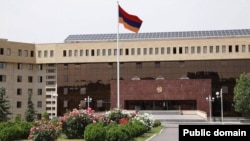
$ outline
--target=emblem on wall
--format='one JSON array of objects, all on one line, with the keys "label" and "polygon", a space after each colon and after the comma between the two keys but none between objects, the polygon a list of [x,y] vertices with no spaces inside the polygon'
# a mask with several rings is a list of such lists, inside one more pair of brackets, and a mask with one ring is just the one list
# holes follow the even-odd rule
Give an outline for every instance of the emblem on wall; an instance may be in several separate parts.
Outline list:
[{"label": "emblem on wall", "polygon": [[158,87],[156,89],[157,93],[161,93],[163,90],[164,89],[160,86],[156,86]]}]

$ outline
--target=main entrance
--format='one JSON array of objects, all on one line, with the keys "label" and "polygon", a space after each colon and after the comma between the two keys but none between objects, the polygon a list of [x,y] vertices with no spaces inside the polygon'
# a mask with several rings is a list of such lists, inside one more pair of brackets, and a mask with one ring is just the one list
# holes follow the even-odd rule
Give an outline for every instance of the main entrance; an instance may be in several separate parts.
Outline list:
[{"label": "main entrance", "polygon": [[197,108],[196,100],[125,100],[125,109],[132,110],[136,109],[137,110],[196,110]]}]

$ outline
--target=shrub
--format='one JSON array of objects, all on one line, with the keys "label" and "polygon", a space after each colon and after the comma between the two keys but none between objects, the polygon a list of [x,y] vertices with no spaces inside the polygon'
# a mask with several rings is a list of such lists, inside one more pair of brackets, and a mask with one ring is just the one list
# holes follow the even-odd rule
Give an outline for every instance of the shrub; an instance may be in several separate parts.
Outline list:
[{"label": "shrub", "polygon": [[65,114],[65,116],[61,118],[62,124],[62,128],[63,134],[64,132],[67,137],[67,138],[72,139],[79,139],[84,137],[84,135],[83,134],[86,126],[91,123],[96,122],[96,120],[94,116],[92,114],[94,111],[90,108],[89,108],[85,110],[81,110],[73,109],[73,111]]},{"label": "shrub", "polygon": [[16,122],[9,122],[1,123],[0,126],[0,141],[8,141],[13,140],[26,139],[29,133],[29,129],[32,127],[32,123],[31,123],[24,121],[20,121]]},{"label": "shrub", "polygon": [[156,127],[161,126],[161,122],[159,120],[155,120],[153,126],[154,127]]},{"label": "shrub", "polygon": [[86,126],[84,133],[84,139],[87,141],[103,141],[106,137],[106,130],[104,126],[104,123],[100,122],[96,123],[95,124],[93,123]]},{"label": "shrub", "polygon": [[[106,112],[106,116],[109,120],[110,119],[111,122],[114,121],[117,123],[122,123],[123,125],[123,122],[127,122],[127,121],[135,116],[136,115],[128,112],[129,111],[119,109],[116,109]],[[123,119],[123,121],[119,121],[122,119]]]},{"label": "shrub", "polygon": [[149,130],[153,127],[154,121],[153,116],[151,114],[145,113],[142,115],[137,115],[133,118],[139,121],[144,124],[147,128],[147,130]]},{"label": "shrub", "polygon": [[111,141],[128,141],[129,137],[125,134],[127,133],[122,132],[121,128],[118,126],[117,127],[113,127],[109,128],[108,132],[107,130],[106,140]]},{"label": "shrub", "polygon": [[28,139],[32,139],[34,141],[54,141],[59,137],[61,129],[61,123],[59,122],[55,122],[44,119],[40,120],[35,121],[35,125],[30,129],[30,133],[28,137]]}]

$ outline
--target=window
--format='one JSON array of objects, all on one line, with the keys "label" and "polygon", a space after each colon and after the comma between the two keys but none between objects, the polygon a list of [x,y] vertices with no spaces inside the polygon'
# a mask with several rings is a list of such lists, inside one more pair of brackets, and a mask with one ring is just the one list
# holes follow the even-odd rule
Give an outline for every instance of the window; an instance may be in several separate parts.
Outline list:
[{"label": "window", "polygon": [[182,52],[182,47],[179,47],[179,54],[182,54],[183,50]]},{"label": "window", "polygon": [[207,46],[203,46],[203,53],[206,54],[207,52]]},{"label": "window", "polygon": [[100,49],[97,49],[97,56],[100,56]]},{"label": "window", "polygon": [[131,51],[131,55],[135,55],[135,48],[132,48]]},{"label": "window", "polygon": [[222,47],[222,53],[226,53],[226,46],[224,44]]},{"label": "window", "polygon": [[149,55],[152,55],[153,53],[153,48],[149,48]]},{"label": "window", "polygon": [[24,57],[28,57],[28,50],[24,50]]},{"label": "window", "polygon": [[114,49],[114,55],[117,55],[117,49]]},{"label": "window", "polygon": [[40,51],[38,51],[38,57],[41,58],[42,56],[42,52]]},{"label": "window", "polygon": [[18,56],[22,56],[22,50],[18,50]]},{"label": "window", "polygon": [[78,50],[74,50],[74,55],[75,57],[78,56]]},{"label": "window", "polygon": [[197,53],[200,54],[201,52],[201,47],[199,45],[197,48]]},{"label": "window", "polygon": [[38,70],[43,70],[43,65],[41,64],[38,65]]},{"label": "window", "polygon": [[95,56],[95,50],[93,48],[91,51],[91,56]]},{"label": "window", "polygon": [[164,47],[161,47],[161,54],[164,54]]},{"label": "window", "polygon": [[37,93],[38,95],[42,95],[42,89],[37,89]]},{"label": "window", "polygon": [[80,56],[83,56],[83,52],[84,54],[83,50],[80,50]]},{"label": "window", "polygon": [[68,82],[68,76],[66,75],[64,75],[64,82]]},{"label": "window", "polygon": [[17,90],[17,95],[22,95],[22,90],[23,89],[19,88]]},{"label": "window", "polygon": [[48,51],[46,49],[44,52],[44,57],[48,57]]},{"label": "window", "polygon": [[69,50],[69,57],[73,56],[72,55],[72,50]]},{"label": "window", "polygon": [[108,63],[108,68],[113,68],[113,63]]},{"label": "window", "polygon": [[229,51],[231,54],[232,50],[232,45],[229,45],[228,49],[229,48],[228,52]]},{"label": "window", "polygon": [[188,54],[189,52],[189,48],[187,47],[185,47],[185,54]]},{"label": "window", "polygon": [[0,62],[0,69],[5,69],[6,67],[6,63],[4,62]]},{"label": "window", "polygon": [[43,77],[42,76],[38,76],[38,83],[42,83],[43,81]]},{"label": "window", "polygon": [[159,54],[159,48],[155,48],[155,54]]},{"label": "window", "polygon": [[141,48],[137,48],[137,55],[141,55]]},{"label": "window", "polygon": [[193,45],[191,48],[191,53],[194,54],[195,52],[195,47]]},{"label": "window", "polygon": [[219,46],[216,46],[216,53],[219,53]]},{"label": "window", "polygon": [[68,94],[68,88],[64,88],[63,93],[64,95]]},{"label": "window", "polygon": [[239,52],[239,45],[236,45],[235,48],[235,52]]},{"label": "window", "polygon": [[28,67],[29,70],[33,70],[33,64],[29,64]]},{"label": "window", "polygon": [[112,50],[110,49],[108,49],[108,56],[111,56],[112,52]]},{"label": "window", "polygon": [[246,52],[246,46],[244,45],[242,45],[242,52]]},{"label": "window", "polygon": [[63,50],[63,57],[66,57],[67,55],[67,51],[65,50]]},{"label": "window", "polygon": [[147,48],[143,48],[143,54],[146,55],[147,55]]},{"label": "window", "polygon": [[17,108],[21,108],[22,106],[22,102],[21,101],[17,101]]},{"label": "window", "polygon": [[6,82],[6,75],[0,75],[0,82]]},{"label": "window", "polygon": [[28,82],[31,83],[33,82],[33,77],[32,76],[28,76]]},{"label": "window", "polygon": [[155,62],[155,68],[160,68],[161,65],[160,62]]},{"label": "window", "polygon": [[68,64],[64,64],[64,69],[68,69]]},{"label": "window", "polygon": [[213,53],[213,46],[210,46],[209,48],[209,52],[212,53]]},{"label": "window", "polygon": [[173,54],[176,54],[177,52],[176,47],[174,47],[173,50]]},{"label": "window", "polygon": [[33,90],[32,89],[28,89],[28,95],[32,95],[33,94]]},{"label": "window", "polygon": [[171,48],[169,47],[167,47],[167,54],[170,54],[171,52]]},{"label": "window", "polygon": [[11,49],[9,48],[7,48],[7,55],[10,56],[11,54]]},{"label": "window", "polygon": [[17,82],[22,82],[22,76],[17,76]]},{"label": "window", "polygon": [[34,57],[34,51],[30,51],[30,57]]},{"label": "window", "polygon": [[129,55],[129,49],[125,49],[125,55]]},{"label": "window", "polygon": [[89,56],[89,50],[86,50],[85,52],[85,56]]},{"label": "window", "polygon": [[20,69],[18,70],[22,69],[22,64],[20,63],[17,64],[17,69]]},{"label": "window", "polygon": [[86,94],[86,88],[84,87],[82,88],[80,88],[80,94]]},{"label": "window", "polygon": [[248,52],[250,52],[250,45],[248,45]]},{"label": "window", "polygon": [[46,72],[49,73],[55,73],[57,71],[54,69],[46,69]]},{"label": "window", "polygon": [[136,65],[136,69],[142,69],[142,63],[141,62],[137,62]]},{"label": "window", "polygon": [[52,50],[50,50],[50,57],[54,57],[54,51]]},{"label": "window", "polygon": [[4,55],[4,48],[0,48],[0,55]]},{"label": "window", "polygon": [[42,101],[37,101],[37,108],[42,108]]},{"label": "window", "polygon": [[102,49],[102,56],[106,56],[106,50],[104,49]]}]

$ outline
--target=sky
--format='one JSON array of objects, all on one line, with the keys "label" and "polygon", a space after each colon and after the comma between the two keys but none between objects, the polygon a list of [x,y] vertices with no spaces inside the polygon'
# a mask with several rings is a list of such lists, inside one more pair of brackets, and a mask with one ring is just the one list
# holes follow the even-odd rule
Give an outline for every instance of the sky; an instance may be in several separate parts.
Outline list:
[{"label": "sky", "polygon": [[117,3],[127,12],[137,16],[144,21],[138,33],[153,32],[193,31],[208,30],[246,29],[250,29],[250,0],[122,0],[116,1],[118,0],[0,0],[0,38],[7,39],[10,41],[29,43],[63,43],[64,39],[69,35],[78,34],[100,34],[117,33],[119,28],[119,33],[132,33],[132,32],[124,28],[122,24],[118,24],[118,12]]}]

